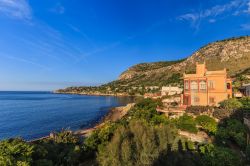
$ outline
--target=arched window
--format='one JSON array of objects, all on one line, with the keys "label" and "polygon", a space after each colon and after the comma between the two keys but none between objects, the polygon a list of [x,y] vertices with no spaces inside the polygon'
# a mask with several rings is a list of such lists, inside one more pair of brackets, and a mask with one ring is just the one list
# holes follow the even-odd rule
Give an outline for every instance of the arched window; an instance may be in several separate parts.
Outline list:
[{"label": "arched window", "polygon": [[191,81],[191,90],[195,90],[194,91],[198,90],[198,85],[197,81]]}]

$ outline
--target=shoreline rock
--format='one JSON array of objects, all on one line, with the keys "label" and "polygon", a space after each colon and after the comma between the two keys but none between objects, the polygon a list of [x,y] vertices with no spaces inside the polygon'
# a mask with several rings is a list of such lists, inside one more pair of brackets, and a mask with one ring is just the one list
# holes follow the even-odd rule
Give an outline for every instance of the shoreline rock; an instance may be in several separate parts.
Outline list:
[{"label": "shoreline rock", "polygon": [[74,134],[86,137],[90,135],[93,131],[103,126],[105,123],[110,122],[114,122],[120,119],[127,114],[127,112],[136,104],[134,103],[130,103],[125,106],[121,106],[112,108],[102,119],[99,123],[98,123],[92,127],[85,129],[75,131]]},{"label": "shoreline rock", "polygon": [[[79,129],[75,131],[71,131],[76,135],[84,137],[88,137],[94,130],[98,129],[104,125],[106,123],[112,121],[110,122],[114,122],[120,119],[125,115],[126,115],[129,110],[136,104],[134,103],[128,103],[127,105],[123,106],[115,107],[111,108],[108,112],[100,121],[93,125],[94,126],[89,128],[83,129]],[[34,142],[39,141],[44,139],[48,139],[51,138],[51,133],[54,133],[52,132],[47,136],[46,136],[27,141],[28,142]]]}]

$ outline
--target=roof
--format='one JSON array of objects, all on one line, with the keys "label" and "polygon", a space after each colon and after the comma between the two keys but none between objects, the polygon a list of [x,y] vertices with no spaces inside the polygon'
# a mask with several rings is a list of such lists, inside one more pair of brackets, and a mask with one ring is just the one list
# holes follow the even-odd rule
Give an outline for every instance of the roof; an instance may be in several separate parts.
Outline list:
[{"label": "roof", "polygon": [[243,84],[242,87],[245,87],[250,86],[250,83],[246,84]]},{"label": "roof", "polygon": [[202,77],[206,76],[210,75],[208,76],[213,75],[226,75],[226,73],[227,75],[226,70],[220,70],[216,71],[206,71],[204,75],[196,74],[184,74],[184,78],[191,77]]}]

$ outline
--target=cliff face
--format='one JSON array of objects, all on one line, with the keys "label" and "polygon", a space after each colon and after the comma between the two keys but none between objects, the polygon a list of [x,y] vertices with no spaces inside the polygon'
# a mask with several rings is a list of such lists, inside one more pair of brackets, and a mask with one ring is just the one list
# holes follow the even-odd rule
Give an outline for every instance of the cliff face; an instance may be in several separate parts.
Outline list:
[{"label": "cliff face", "polygon": [[132,83],[141,82],[148,82],[153,84],[159,82],[162,80],[168,80],[174,74],[181,74],[184,72],[189,72],[194,71],[196,61],[197,62],[206,62],[208,70],[216,70],[226,68],[228,69],[228,72],[231,76],[236,74],[242,72],[250,67],[250,37],[241,37],[239,38],[234,38],[211,43],[203,47],[194,53],[189,57],[187,59],[178,61],[171,62],[167,62],[145,63],[136,65],[130,68],[126,71],[121,74],[119,78],[119,82],[128,82]]}]

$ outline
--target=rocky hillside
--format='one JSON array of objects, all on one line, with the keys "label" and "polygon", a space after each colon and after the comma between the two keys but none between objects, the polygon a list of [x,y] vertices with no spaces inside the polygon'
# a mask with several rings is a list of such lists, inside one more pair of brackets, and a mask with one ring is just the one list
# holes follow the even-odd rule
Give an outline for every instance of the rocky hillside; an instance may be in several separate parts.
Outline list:
[{"label": "rocky hillside", "polygon": [[168,83],[170,78],[181,76],[183,72],[189,73],[195,71],[195,62],[206,62],[208,70],[215,70],[220,69],[227,68],[230,76],[232,76],[242,72],[250,68],[250,37],[245,37],[233,38],[215,42],[207,45],[203,47],[193,54],[186,59],[178,61],[171,62],[167,62],[145,63],[136,65],[130,68],[126,71],[121,74],[119,78],[118,82],[122,83],[135,84],[145,82],[143,83],[157,85],[161,84]]}]

